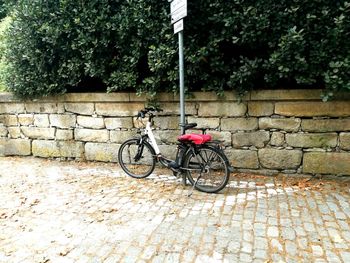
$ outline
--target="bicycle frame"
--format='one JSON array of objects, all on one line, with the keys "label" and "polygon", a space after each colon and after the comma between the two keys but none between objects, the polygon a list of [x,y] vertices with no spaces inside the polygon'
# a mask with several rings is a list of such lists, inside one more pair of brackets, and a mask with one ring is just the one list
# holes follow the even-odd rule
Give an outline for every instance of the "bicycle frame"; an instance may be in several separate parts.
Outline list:
[{"label": "bicycle frame", "polygon": [[[152,118],[149,118],[149,119],[146,124],[144,130],[145,136],[149,139],[150,143],[153,148],[155,152],[155,156],[156,160],[166,167],[171,169],[174,171],[178,172],[180,170],[178,169],[183,170],[182,166],[181,168],[183,157],[187,151],[188,150],[190,149],[190,146],[179,145],[179,148],[177,153],[176,160],[172,160],[165,157],[161,154],[160,150],[153,133],[152,126]],[[181,147],[184,150],[180,150]]]},{"label": "bicycle frame", "polygon": [[153,133],[151,125],[151,121],[147,121],[145,130],[145,134],[147,135],[151,142],[151,144],[154,149],[157,156],[161,154]]},{"label": "bicycle frame", "polygon": [[[146,124],[144,130],[145,135],[149,138],[151,146],[152,146],[155,152],[156,156],[155,155],[156,160],[163,164],[165,166],[169,168],[171,168],[183,170],[182,165],[182,159],[188,150],[193,150],[195,149],[191,146],[187,146],[182,144],[178,147],[185,147],[184,151],[178,150],[177,156],[175,161],[164,157],[161,153],[159,148],[152,130],[152,123],[153,115],[150,115],[148,119]],[[225,161],[229,168],[229,172],[233,172],[233,168],[230,164],[225,154],[224,157]],[[218,143],[212,142],[215,145],[211,147],[217,148],[221,148]]]}]

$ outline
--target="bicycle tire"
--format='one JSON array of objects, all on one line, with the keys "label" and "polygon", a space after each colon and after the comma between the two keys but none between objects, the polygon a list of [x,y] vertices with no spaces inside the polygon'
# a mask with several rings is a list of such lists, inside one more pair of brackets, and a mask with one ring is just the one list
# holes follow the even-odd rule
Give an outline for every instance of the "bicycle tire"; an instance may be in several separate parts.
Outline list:
[{"label": "bicycle tire", "polygon": [[118,161],[121,167],[125,173],[132,177],[137,179],[144,178],[148,176],[152,173],[155,168],[156,161],[155,158],[155,152],[151,145],[147,142],[143,140],[140,144],[140,139],[130,139],[124,142],[120,147],[118,153]]},{"label": "bicycle tire", "polygon": [[230,174],[228,166],[226,160],[226,156],[222,152],[222,151],[210,146],[203,145],[195,148],[194,147],[194,151],[191,150],[187,152],[184,162],[184,166],[186,173],[187,177],[192,185],[196,184],[195,187],[197,190],[208,193],[216,193],[223,189],[228,183]]}]

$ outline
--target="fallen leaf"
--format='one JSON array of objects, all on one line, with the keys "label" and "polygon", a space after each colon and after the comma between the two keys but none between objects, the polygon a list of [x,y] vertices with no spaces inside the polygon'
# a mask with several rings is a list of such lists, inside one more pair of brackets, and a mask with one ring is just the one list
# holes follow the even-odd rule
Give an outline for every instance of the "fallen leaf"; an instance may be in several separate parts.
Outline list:
[{"label": "fallen leaf", "polygon": [[50,259],[45,257],[43,259],[38,262],[41,263],[45,263],[50,262]]},{"label": "fallen leaf", "polygon": [[8,217],[6,213],[2,213],[1,215],[0,213],[0,219],[6,219]]},{"label": "fallen leaf", "polygon": [[66,256],[70,253],[72,249],[70,248],[66,248],[58,254],[61,256]]},{"label": "fallen leaf", "polygon": [[40,200],[39,199],[35,199],[29,206],[31,207],[36,205],[40,203]]},{"label": "fallen leaf", "polygon": [[26,197],[22,197],[20,198],[21,202],[20,205],[24,205],[26,203],[27,199]]},{"label": "fallen leaf", "polygon": [[110,213],[118,211],[118,209],[114,208],[108,208],[110,209],[105,209],[101,212],[104,213]]}]

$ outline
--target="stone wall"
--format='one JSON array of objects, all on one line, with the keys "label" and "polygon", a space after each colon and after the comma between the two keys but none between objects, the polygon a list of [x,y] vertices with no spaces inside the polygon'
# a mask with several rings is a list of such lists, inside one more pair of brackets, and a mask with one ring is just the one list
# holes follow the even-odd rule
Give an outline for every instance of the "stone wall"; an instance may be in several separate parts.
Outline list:
[{"label": "stone wall", "polygon": [[[226,152],[234,167],[241,171],[252,171],[257,173],[322,174],[350,175],[350,95],[344,94],[329,102],[320,102],[320,90],[266,90],[249,93],[241,100],[232,93],[226,93],[224,98],[219,98],[211,93],[194,93],[195,97],[186,101],[187,122],[196,122],[203,127],[208,127],[214,137],[225,141]],[[114,93],[108,94],[94,93],[72,94],[32,101],[22,101],[15,99],[10,93],[0,93],[0,156],[35,156],[47,158],[68,158],[97,161],[116,162],[119,144],[136,133],[137,127],[134,117],[139,109],[144,107],[145,99],[128,93]],[[161,152],[174,156],[176,139],[180,132],[178,127],[179,115],[178,97],[171,94],[160,94],[159,100],[164,111],[155,121],[157,128],[155,132],[157,139],[161,145]]]}]

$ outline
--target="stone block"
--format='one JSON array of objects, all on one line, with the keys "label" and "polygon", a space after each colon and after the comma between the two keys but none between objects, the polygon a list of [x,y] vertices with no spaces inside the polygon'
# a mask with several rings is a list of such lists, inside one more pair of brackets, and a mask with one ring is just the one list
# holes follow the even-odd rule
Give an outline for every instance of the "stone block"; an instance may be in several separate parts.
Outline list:
[{"label": "stone block", "polygon": [[31,155],[31,142],[30,140],[22,139],[12,139],[2,138],[4,139],[0,139],[0,156],[26,156]]},{"label": "stone block", "polygon": [[308,148],[323,148],[336,147],[337,143],[338,137],[336,133],[297,133],[295,134],[286,134],[286,140],[287,144],[293,147]]},{"label": "stone block", "polygon": [[245,103],[233,102],[200,102],[199,105],[198,116],[203,117],[209,116],[222,117],[235,117],[244,116],[247,112],[247,106]]},{"label": "stone block", "polygon": [[[156,101],[161,102],[168,102],[179,101],[179,99],[174,97],[177,97],[173,94],[175,93],[161,92],[160,92],[156,94],[155,99]],[[133,92],[129,93],[128,92],[130,102],[142,102],[146,103],[149,98],[150,97],[146,95],[148,94],[142,94],[140,95]]]},{"label": "stone block", "polygon": [[49,119],[51,127],[56,127],[66,129],[70,128],[74,128],[76,125],[76,116],[74,115],[53,114],[50,114],[49,117]]},{"label": "stone block", "polygon": [[257,169],[259,168],[258,156],[256,151],[248,150],[227,149],[226,148],[225,152],[230,162],[230,164],[236,168]]},{"label": "stone block", "polygon": [[[164,102],[166,103],[162,103],[161,106],[164,112],[158,113],[158,116],[165,115],[180,115],[180,107],[178,102],[173,103],[169,102]],[[185,105],[186,115],[197,115],[197,104],[192,102],[186,102]]]},{"label": "stone block", "polygon": [[73,140],[74,136],[73,135],[73,130],[65,130],[57,129],[56,132],[56,140],[66,141],[69,140]]},{"label": "stone block", "polygon": [[340,145],[341,149],[346,150],[350,150],[350,133],[340,133],[339,137],[340,139]]},{"label": "stone block", "polygon": [[142,119],[141,119],[134,117],[133,120],[133,127],[139,129],[144,129],[146,125],[147,120],[146,118]]},{"label": "stone block", "polygon": [[94,105],[93,103],[65,103],[64,106],[66,112],[69,112],[84,115],[93,115],[95,110]]},{"label": "stone block", "polygon": [[255,100],[259,101],[266,100],[278,101],[283,100],[320,100],[322,92],[322,90],[308,90],[310,89],[303,90],[297,89],[299,90],[288,90],[282,89],[284,90],[264,90],[252,91],[251,94],[251,100]]},{"label": "stone block", "polygon": [[29,127],[23,126],[22,125],[21,130],[24,135],[25,136],[32,139],[54,139],[55,137],[55,128],[47,128]]},{"label": "stone block", "polygon": [[[170,129],[174,130],[175,129],[179,129],[180,127],[179,125],[180,119],[179,117],[165,116],[159,116],[154,119],[154,123],[155,127],[158,127],[162,129]],[[133,125],[136,127],[140,126],[138,125],[140,124]]]},{"label": "stone block", "polygon": [[8,127],[8,129],[9,137],[14,139],[21,138],[23,136],[21,132],[21,128],[19,127]]},{"label": "stone block", "polygon": [[134,131],[110,131],[110,140],[111,142],[121,144],[128,139],[130,139],[136,137],[136,132]]},{"label": "stone block", "polygon": [[253,101],[255,102],[248,102],[248,115],[251,116],[259,116],[257,117],[264,116],[268,116],[273,115],[274,111],[274,103],[268,102],[259,102]]},{"label": "stone block", "polygon": [[321,174],[349,175],[350,175],[350,153],[336,153],[314,152],[304,153],[303,170],[304,173]]},{"label": "stone block", "polygon": [[6,137],[8,133],[8,131],[7,127],[6,127],[2,125],[0,125],[0,137]]},{"label": "stone block", "polygon": [[33,103],[25,103],[25,106],[27,113],[58,113],[59,111],[58,104],[56,103],[43,103],[35,102]]},{"label": "stone block", "polygon": [[156,130],[158,131],[154,131],[154,133],[156,140],[158,144],[174,144],[178,142],[178,140],[177,140],[181,133],[180,130],[173,130],[169,131]]},{"label": "stone block", "polygon": [[67,112],[65,112],[64,103],[57,103],[57,113],[59,114],[63,114]]},{"label": "stone block", "polygon": [[84,156],[84,146],[82,142],[66,141],[56,141],[38,140],[34,140],[32,144],[32,148],[33,156],[43,157],[47,158],[58,157],[83,158]]},{"label": "stone block", "polygon": [[269,132],[265,131],[258,131],[256,132],[239,132],[232,135],[232,141],[233,147],[254,146],[258,148],[262,148],[268,143],[270,139],[270,135]]},{"label": "stone block", "polygon": [[97,129],[101,129],[105,128],[105,126],[104,119],[100,117],[81,116],[80,116],[77,116],[77,124],[82,127],[87,128]]},{"label": "stone block", "polygon": [[34,121],[34,118],[32,114],[19,114],[18,117],[18,121],[20,125],[27,126],[32,125]]},{"label": "stone block", "polygon": [[348,119],[306,119],[302,120],[301,126],[303,131],[314,132],[325,132],[346,131],[350,131],[350,118],[346,118]]},{"label": "stone block", "polygon": [[159,149],[162,154],[167,158],[174,160],[176,158],[177,148],[176,146],[172,145],[159,145]]},{"label": "stone block", "polygon": [[265,117],[259,119],[259,128],[261,129],[265,129],[269,130],[270,129],[274,129],[288,131],[298,131],[300,127],[301,121],[301,119],[297,118],[271,118]]},{"label": "stone block", "polygon": [[7,103],[8,102],[18,101],[18,99],[13,93],[9,92],[0,92],[0,101],[3,102]]},{"label": "stone block", "polygon": [[25,112],[25,108],[23,103],[0,103],[0,114],[12,114],[23,113]]},{"label": "stone block", "polygon": [[274,146],[280,146],[284,145],[285,141],[285,134],[281,132],[273,132],[271,136],[271,139],[270,144]]},{"label": "stone block", "polygon": [[19,125],[17,116],[15,115],[4,115],[3,118],[3,124],[6,126],[17,126]]},{"label": "stone block", "polygon": [[85,157],[87,160],[94,161],[113,162],[117,162],[118,160],[118,152],[120,145],[121,144],[107,143],[86,143],[85,146]]},{"label": "stone block", "polygon": [[[248,94],[247,94],[242,97],[238,95],[239,94],[233,91],[227,91],[223,93],[225,94],[219,96],[217,95],[213,92],[194,92],[192,93],[193,97],[189,98],[186,98],[186,100],[191,101],[197,101],[195,102],[202,101],[238,101],[245,100],[249,99],[250,95]],[[179,101],[179,95],[177,95],[176,97],[175,95],[175,100]]]},{"label": "stone block", "polygon": [[109,133],[107,130],[103,130],[83,129],[75,129],[74,132],[74,136],[75,140],[79,141],[94,142],[107,142],[109,139]]},{"label": "stone block", "polygon": [[275,105],[275,114],[284,116],[307,117],[327,116],[332,117],[343,117],[350,116],[350,102],[348,101],[316,102],[311,101],[306,102],[277,102]]},{"label": "stone block", "polygon": [[106,128],[110,130],[116,129],[127,128],[132,128],[133,126],[133,122],[132,118],[128,117],[124,118],[105,118],[104,121]]},{"label": "stone block", "polygon": [[100,115],[101,116],[116,116],[120,117],[131,116],[136,116],[139,110],[143,109],[145,104],[141,103],[96,103],[95,106],[96,114]]},{"label": "stone block", "polygon": [[212,136],[213,140],[219,140],[224,142],[222,143],[226,146],[231,146],[232,144],[232,139],[231,134],[230,132],[208,131],[208,135],[209,134]]},{"label": "stone block", "polygon": [[270,169],[294,169],[298,168],[301,164],[302,156],[302,151],[300,150],[289,150],[267,149],[261,149],[258,151],[258,155],[260,163],[263,167]]},{"label": "stone block", "polygon": [[[215,129],[219,128],[220,124],[220,119],[218,118],[205,118],[193,117],[189,116],[188,119],[188,123],[197,123],[197,127],[204,128]],[[179,119],[177,119],[177,125],[179,125]]]},{"label": "stone block", "polygon": [[64,94],[64,101],[71,102],[114,102],[118,101],[123,102],[128,102],[129,100],[129,93],[123,92],[118,92],[114,93],[70,93]]},{"label": "stone block", "polygon": [[221,128],[222,130],[231,131],[247,131],[254,130],[258,129],[258,119],[256,118],[225,118],[221,119]]},{"label": "stone block", "polygon": [[34,117],[34,126],[42,128],[45,128],[50,127],[49,116],[48,114],[35,114]]}]

